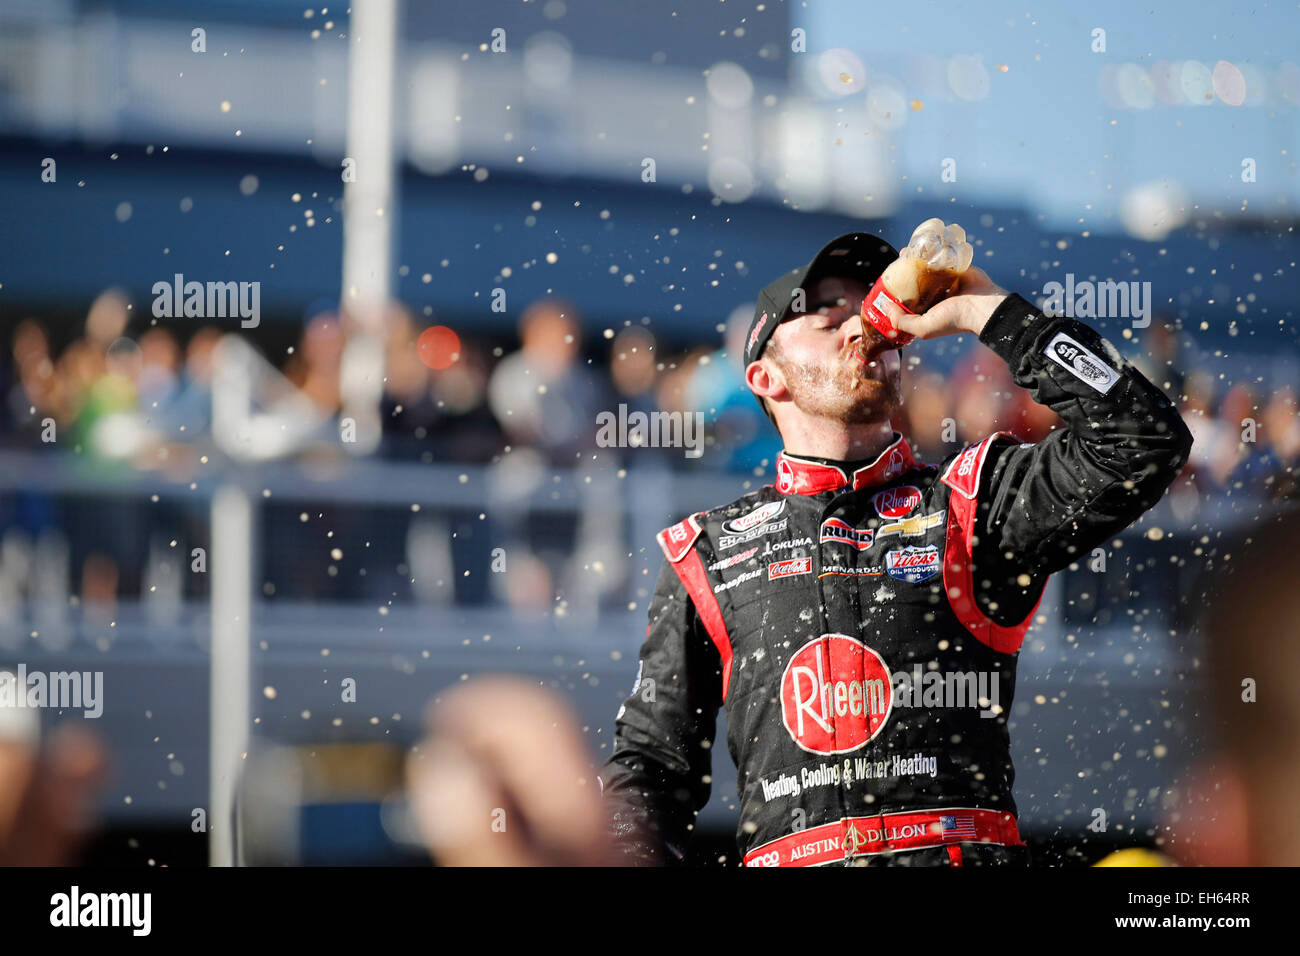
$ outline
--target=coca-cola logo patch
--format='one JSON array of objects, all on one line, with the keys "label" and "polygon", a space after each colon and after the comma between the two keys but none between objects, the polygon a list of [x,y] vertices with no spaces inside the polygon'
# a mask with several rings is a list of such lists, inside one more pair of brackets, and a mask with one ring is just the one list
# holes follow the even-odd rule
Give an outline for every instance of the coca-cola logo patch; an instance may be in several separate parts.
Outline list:
[{"label": "coca-cola logo patch", "polygon": [[768,565],[768,580],[771,581],[786,577],[811,573],[812,566],[810,557],[800,557],[772,563]]},{"label": "coca-cola logo patch", "polygon": [[883,518],[894,519],[903,517],[919,505],[922,497],[919,489],[913,486],[901,486],[883,491],[874,496],[873,505],[879,515]]},{"label": "coca-cola logo patch", "polygon": [[807,643],[790,658],[782,677],[781,701],[784,726],[798,746],[808,752],[824,755],[847,753],[859,749],[878,735],[885,725],[892,709],[893,691],[890,671],[879,654],[856,639],[842,634],[826,634]]}]

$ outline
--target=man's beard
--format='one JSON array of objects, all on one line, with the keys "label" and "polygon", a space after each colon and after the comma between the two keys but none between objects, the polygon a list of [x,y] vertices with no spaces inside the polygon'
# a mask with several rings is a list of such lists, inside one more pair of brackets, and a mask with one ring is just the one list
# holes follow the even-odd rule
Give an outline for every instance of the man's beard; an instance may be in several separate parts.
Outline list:
[{"label": "man's beard", "polygon": [[878,368],[870,369],[851,347],[842,352],[828,367],[781,361],[780,366],[795,406],[806,414],[850,424],[871,424],[889,420],[902,405],[901,382],[901,369],[890,370],[885,364],[885,357],[881,355],[875,358]]}]

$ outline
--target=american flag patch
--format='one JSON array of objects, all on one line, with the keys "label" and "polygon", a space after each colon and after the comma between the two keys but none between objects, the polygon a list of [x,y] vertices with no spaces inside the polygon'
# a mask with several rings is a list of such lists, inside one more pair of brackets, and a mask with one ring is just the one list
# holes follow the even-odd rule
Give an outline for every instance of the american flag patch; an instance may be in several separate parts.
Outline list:
[{"label": "american flag patch", "polygon": [[942,837],[946,838],[975,840],[976,833],[972,817],[967,816],[963,817],[944,815],[940,817]]}]

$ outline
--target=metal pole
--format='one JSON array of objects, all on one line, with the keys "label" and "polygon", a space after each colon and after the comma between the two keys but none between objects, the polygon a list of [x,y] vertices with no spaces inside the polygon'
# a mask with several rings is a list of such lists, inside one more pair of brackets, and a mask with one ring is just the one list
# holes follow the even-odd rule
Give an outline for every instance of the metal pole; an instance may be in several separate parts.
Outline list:
[{"label": "metal pole", "polygon": [[394,71],[399,0],[353,0],[349,32],[347,152],[342,168],[344,186],[342,310],[354,323],[343,353],[340,385],[344,417],[355,422],[355,440],[343,446],[352,453],[367,454],[377,449],[381,434],[380,408],[384,361],[383,311],[391,295],[391,250],[396,208],[393,132]]},{"label": "metal pole", "polygon": [[251,717],[250,672],[251,609],[253,550],[253,507],[246,493],[234,484],[218,488],[211,505],[211,577],[210,756],[210,803],[208,821],[210,866],[233,866],[236,861],[234,818],[235,792],[248,744]]}]

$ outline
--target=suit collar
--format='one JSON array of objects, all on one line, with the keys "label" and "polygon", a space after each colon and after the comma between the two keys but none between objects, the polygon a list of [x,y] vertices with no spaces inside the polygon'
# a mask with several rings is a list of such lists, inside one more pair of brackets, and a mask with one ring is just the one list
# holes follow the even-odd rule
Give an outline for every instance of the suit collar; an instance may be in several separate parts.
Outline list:
[{"label": "suit collar", "polygon": [[825,491],[858,490],[887,483],[913,466],[914,461],[909,445],[900,433],[894,431],[894,440],[873,460],[865,464],[834,462],[789,454],[783,451],[778,456],[776,490],[782,494],[814,495]]}]

